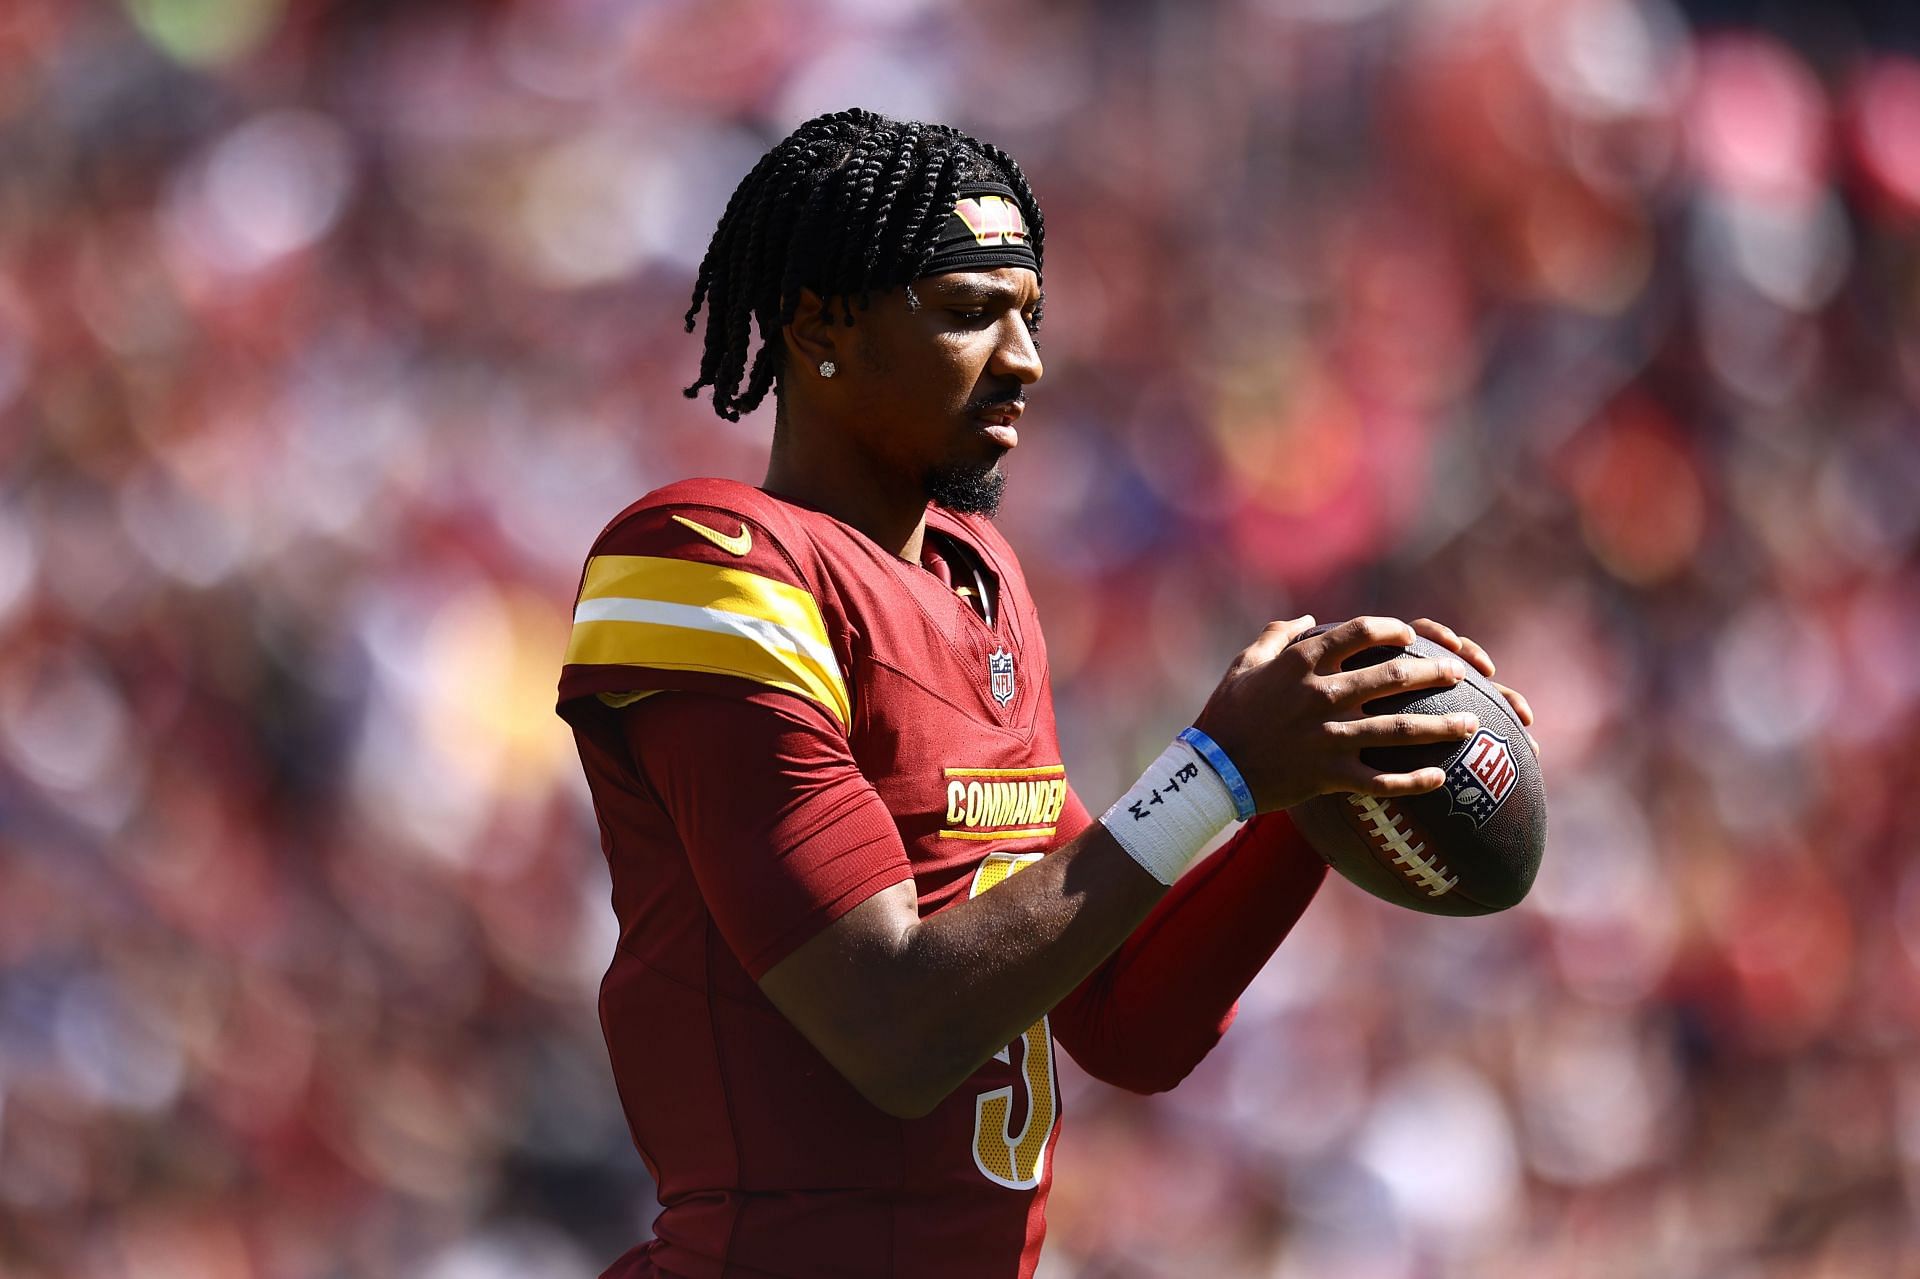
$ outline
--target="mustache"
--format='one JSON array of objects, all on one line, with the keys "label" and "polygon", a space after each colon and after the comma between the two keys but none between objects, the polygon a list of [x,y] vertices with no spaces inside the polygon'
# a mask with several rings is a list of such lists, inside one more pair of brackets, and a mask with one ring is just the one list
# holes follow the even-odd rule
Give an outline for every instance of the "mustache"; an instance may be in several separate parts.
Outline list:
[{"label": "mustache", "polygon": [[1026,402],[1023,390],[1017,386],[1006,391],[977,398],[968,402],[963,411],[968,414],[982,413],[989,409],[1010,404],[1019,404],[1024,408]]}]

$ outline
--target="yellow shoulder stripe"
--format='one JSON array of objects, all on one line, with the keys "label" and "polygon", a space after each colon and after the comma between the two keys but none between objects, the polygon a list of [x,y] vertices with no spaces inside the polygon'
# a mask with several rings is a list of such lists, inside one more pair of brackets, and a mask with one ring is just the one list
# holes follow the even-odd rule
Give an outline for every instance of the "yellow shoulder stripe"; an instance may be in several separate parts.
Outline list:
[{"label": "yellow shoulder stripe", "polygon": [[804,589],[741,569],[661,557],[600,555],[589,561],[566,658],[569,664],[620,665],[732,675],[806,696],[826,707],[843,726],[850,721],[850,697],[816,600]]}]

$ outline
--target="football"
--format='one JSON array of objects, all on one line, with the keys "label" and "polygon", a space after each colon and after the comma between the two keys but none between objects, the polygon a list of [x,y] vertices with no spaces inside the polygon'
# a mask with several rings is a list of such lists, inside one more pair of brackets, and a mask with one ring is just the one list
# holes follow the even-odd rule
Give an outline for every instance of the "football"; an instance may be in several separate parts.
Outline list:
[{"label": "football", "polygon": [[[1363,750],[1362,760],[1383,771],[1406,772],[1425,767],[1443,767],[1447,780],[1441,788],[1424,794],[1389,798],[1346,794],[1321,795],[1287,810],[1298,828],[1327,863],[1360,888],[1397,905],[1430,914],[1465,916],[1498,912],[1517,904],[1528,892],[1543,857],[1547,826],[1546,804],[1538,762],[1527,733],[1498,689],[1471,667],[1467,678],[1453,687],[1377,699],[1364,706],[1368,714],[1473,712],[1480,728],[1464,742]],[[1421,637],[1406,649],[1375,647],[1356,654],[1342,664],[1349,671],[1406,653],[1431,658],[1452,656],[1444,648]]]}]

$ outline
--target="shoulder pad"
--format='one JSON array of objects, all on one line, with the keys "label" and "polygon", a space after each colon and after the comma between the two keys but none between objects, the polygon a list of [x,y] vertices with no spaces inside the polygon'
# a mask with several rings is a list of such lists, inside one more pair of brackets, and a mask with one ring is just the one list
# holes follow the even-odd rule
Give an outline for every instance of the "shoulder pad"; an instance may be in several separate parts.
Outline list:
[{"label": "shoulder pad", "polygon": [[658,690],[731,686],[749,691],[772,687],[816,701],[844,727],[851,717],[847,682],[814,591],[787,550],[791,519],[779,503],[746,485],[725,481],[686,481],[657,491],[623,512],[598,538],[582,577],[561,687],[562,700],[587,693],[618,697]]}]

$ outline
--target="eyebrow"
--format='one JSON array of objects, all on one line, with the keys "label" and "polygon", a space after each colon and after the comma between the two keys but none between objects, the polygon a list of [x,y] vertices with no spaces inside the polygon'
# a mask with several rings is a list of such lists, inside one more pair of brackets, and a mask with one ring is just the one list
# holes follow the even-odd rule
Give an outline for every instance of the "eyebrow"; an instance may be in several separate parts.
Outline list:
[{"label": "eyebrow", "polygon": [[[1012,301],[1018,292],[1014,287],[997,283],[985,284],[968,280],[941,284],[937,287],[949,301]],[[1032,305],[1037,306],[1044,300],[1044,289],[1037,292]]]}]

